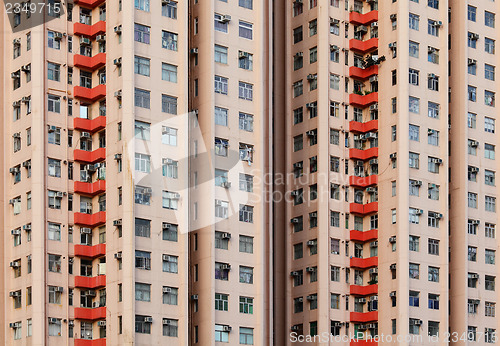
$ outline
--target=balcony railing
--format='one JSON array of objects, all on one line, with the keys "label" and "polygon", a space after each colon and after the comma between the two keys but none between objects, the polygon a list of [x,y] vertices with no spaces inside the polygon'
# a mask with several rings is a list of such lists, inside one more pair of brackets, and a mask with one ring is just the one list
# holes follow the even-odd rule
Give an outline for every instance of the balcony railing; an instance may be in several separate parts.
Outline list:
[{"label": "balcony railing", "polygon": [[106,286],[106,275],[98,275],[100,276],[91,277],[79,276],[75,276],[75,287],[80,288],[96,289],[99,288]]},{"label": "balcony railing", "polygon": [[83,55],[75,54],[73,58],[73,63],[75,67],[87,69],[92,71],[100,68],[106,64],[106,53],[100,53],[92,57],[85,56]]},{"label": "balcony railing", "polygon": [[75,256],[82,257],[90,258],[94,258],[104,256],[106,255],[106,244],[98,244],[93,246],[77,244],[75,245],[74,246],[74,250]]},{"label": "balcony railing", "polygon": [[361,108],[366,107],[367,107],[372,104],[374,104],[378,102],[378,92],[373,92],[363,95],[357,94],[355,93],[349,94],[349,101],[351,105],[356,106]]},{"label": "balcony railing", "polygon": [[76,346],[106,346],[106,338],[102,338],[100,339],[94,339],[90,340],[84,339],[75,339],[74,344]]},{"label": "balcony railing", "polygon": [[95,195],[102,193],[104,193],[106,189],[106,181],[104,180],[98,180],[93,183],[89,183],[85,182],[77,181],[74,182],[74,189],[75,193],[94,196]]},{"label": "balcony railing", "polygon": [[371,229],[373,230],[363,231],[351,230],[350,233],[350,240],[353,241],[365,242],[373,240],[376,240],[378,237],[378,230],[376,229]]},{"label": "balcony railing", "polygon": [[106,97],[106,85],[104,84],[100,84],[93,88],[87,88],[79,86],[75,86],[74,89],[74,97],[79,98],[85,100],[89,102],[94,102],[102,98]]},{"label": "balcony railing", "polygon": [[349,128],[350,132],[357,133],[361,133],[374,132],[378,131],[378,120],[371,120],[367,122],[350,121],[349,126]]},{"label": "balcony railing", "polygon": [[365,177],[350,176],[349,179],[349,183],[351,186],[362,187],[366,187],[370,186],[375,185],[378,183],[378,175],[373,174]]},{"label": "balcony railing", "polygon": [[73,29],[74,35],[81,36],[87,36],[93,38],[97,35],[106,33],[106,22],[104,21],[99,21],[92,25],[89,25],[81,23],[74,23]]},{"label": "balcony railing", "polygon": [[74,309],[74,313],[75,319],[90,320],[94,320],[105,319],[106,317],[106,307],[90,308],[79,308],[75,307]]},{"label": "balcony railing", "polygon": [[350,321],[351,323],[360,322],[366,322],[377,321],[378,319],[378,311],[371,311],[369,312],[350,312]]},{"label": "balcony railing", "polygon": [[366,286],[354,285],[350,285],[350,294],[353,295],[364,296],[373,295],[378,293],[378,284],[375,284]]},{"label": "balcony railing", "polygon": [[372,202],[366,204],[350,203],[350,213],[361,215],[365,215],[378,212],[378,202]]},{"label": "balcony railing", "polygon": [[349,42],[349,49],[355,51],[362,53],[368,53],[368,52],[373,50],[378,49],[378,38],[372,38],[365,41],[363,41],[356,39],[351,39]]},{"label": "balcony railing", "polygon": [[106,223],[106,213],[105,211],[101,211],[96,213],[92,214],[81,213],[77,212],[74,213],[74,224],[87,226],[88,227],[93,228],[101,225]]},{"label": "balcony railing", "polygon": [[354,11],[350,12],[349,17],[349,23],[355,25],[367,25],[372,23],[378,21],[378,10],[374,10],[364,14]]},{"label": "balcony railing", "polygon": [[378,147],[375,147],[362,150],[364,149],[359,149],[353,148],[349,149],[349,158],[355,160],[361,160],[365,161],[369,159],[378,157]]},{"label": "balcony railing", "polygon": [[364,258],[350,257],[350,266],[353,268],[361,268],[363,269],[375,267],[378,265],[378,257],[376,256],[372,256],[374,257]]},{"label": "balcony railing", "polygon": [[106,149],[104,148],[99,148],[93,151],[88,151],[79,149],[75,149],[74,152],[74,160],[77,161],[89,163],[95,163],[103,161],[106,159]]}]

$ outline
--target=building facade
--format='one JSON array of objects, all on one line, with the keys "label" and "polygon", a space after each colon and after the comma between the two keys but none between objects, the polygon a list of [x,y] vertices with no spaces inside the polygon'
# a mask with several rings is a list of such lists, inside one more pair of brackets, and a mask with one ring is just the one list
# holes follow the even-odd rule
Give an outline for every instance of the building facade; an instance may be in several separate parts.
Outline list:
[{"label": "building facade", "polygon": [[499,322],[496,316],[496,189],[495,130],[496,2],[471,3],[459,1],[294,0],[132,1],[80,0],[65,4],[51,0],[44,6],[33,3],[5,10],[0,19],[4,34],[4,49],[1,56],[3,125],[2,218],[4,225],[0,305],[4,310],[2,340],[5,345],[221,345],[225,344],[288,345],[303,340],[316,344],[396,344],[494,343]]}]

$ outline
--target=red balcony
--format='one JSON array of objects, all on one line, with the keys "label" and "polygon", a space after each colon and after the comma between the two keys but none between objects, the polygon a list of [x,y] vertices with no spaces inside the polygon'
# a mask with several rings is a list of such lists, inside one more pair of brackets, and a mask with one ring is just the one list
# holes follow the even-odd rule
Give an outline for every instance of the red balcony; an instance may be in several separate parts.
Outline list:
[{"label": "red balcony", "polygon": [[350,213],[364,215],[375,213],[378,211],[378,202],[371,202],[373,203],[362,204],[354,203],[350,203]]},{"label": "red balcony", "polygon": [[353,66],[349,68],[349,76],[354,78],[361,79],[365,80],[373,76],[378,74],[378,65],[374,65],[370,67],[365,69]]},{"label": "red balcony", "polygon": [[106,149],[104,148],[99,148],[93,151],[87,151],[79,149],[75,149],[74,152],[74,160],[77,161],[85,162],[90,163],[96,163],[105,160],[106,156]]},{"label": "red balcony", "polygon": [[352,106],[357,106],[362,108],[367,107],[370,105],[378,102],[378,94],[377,92],[373,92],[365,95],[353,94],[349,94],[349,101]]},{"label": "red balcony", "polygon": [[106,346],[106,338],[102,338],[100,339],[87,340],[85,339],[75,339],[74,341],[74,345],[77,346]]},{"label": "red balcony", "polygon": [[378,21],[378,10],[374,10],[364,14],[362,14],[354,11],[350,12],[349,18],[349,22],[352,24],[357,25],[366,25]]},{"label": "red balcony", "polygon": [[81,131],[83,131],[93,133],[101,130],[105,128],[106,126],[106,116],[100,116],[93,119],[88,119],[75,117],[73,121],[73,125],[74,129]]},{"label": "red balcony", "polygon": [[366,258],[361,258],[351,257],[350,260],[350,267],[356,268],[360,268],[365,269],[375,267],[378,265],[378,259],[377,255],[372,257]]},{"label": "red balcony", "polygon": [[106,244],[99,244],[92,246],[90,246],[77,244],[75,245],[74,246],[74,250],[75,256],[83,257],[92,258],[103,256],[105,256],[106,252]]},{"label": "red balcony", "polygon": [[106,220],[106,212],[103,211],[92,214],[89,214],[77,212],[74,213],[74,224],[76,224],[86,226],[92,228],[105,224]]},{"label": "red balcony", "polygon": [[98,275],[100,276],[91,277],[79,276],[75,276],[75,287],[80,288],[96,289],[99,288],[106,286],[106,275]]},{"label": "red balcony", "polygon": [[356,51],[364,54],[376,49],[378,49],[378,38],[372,38],[365,41],[363,41],[356,39],[351,39],[349,42],[349,46],[350,50]]},{"label": "red balcony", "polygon": [[[365,177],[350,176],[349,179],[349,183],[351,186],[362,187],[364,188],[372,185],[376,185],[378,182],[378,175],[372,174],[372,175]],[[76,183],[75,181],[75,185],[76,187]]]},{"label": "red balcony", "polygon": [[350,121],[349,126],[349,128],[350,132],[357,133],[364,133],[378,131],[378,120],[372,120],[364,123],[355,121]]},{"label": "red balcony", "polygon": [[355,241],[361,242],[365,242],[378,239],[378,230],[376,229],[371,229],[373,230],[363,231],[351,230],[350,233],[350,240]]},{"label": "red balcony", "polygon": [[357,295],[364,296],[373,295],[378,293],[378,284],[372,284],[374,285],[363,286],[355,285],[351,285],[350,288],[350,294],[353,295]]},{"label": "red balcony", "polygon": [[74,0],[74,4],[77,4],[81,6],[87,7],[94,8],[100,5],[106,1],[104,0]]},{"label": "red balcony", "polygon": [[357,312],[350,312],[350,322],[354,322],[354,323],[358,322],[362,323],[376,321],[378,320],[378,311],[371,311],[369,312],[363,312],[365,313]]},{"label": "red balcony", "polygon": [[366,339],[368,340],[357,339],[356,341],[352,341],[350,342],[350,346],[374,346],[378,345],[378,342],[374,339]]},{"label": "red balcony", "polygon": [[86,100],[88,102],[94,102],[102,98],[106,97],[106,86],[105,84],[101,84],[93,88],[87,88],[79,86],[75,86],[74,89],[74,97]]},{"label": "red balcony", "polygon": [[98,308],[74,308],[74,313],[75,319],[90,320],[94,320],[105,319],[106,317],[106,307],[100,307]]},{"label": "red balcony", "polygon": [[74,27],[73,29],[74,35],[81,36],[87,36],[93,38],[97,35],[100,34],[105,34],[106,32],[106,22],[104,21],[100,21],[92,25],[89,25],[81,23],[74,23]]},{"label": "red balcony", "polygon": [[355,160],[361,160],[365,161],[369,159],[378,157],[378,147],[372,147],[374,148],[370,148],[363,150],[364,149],[359,149],[353,148],[349,149],[349,158]]},{"label": "red balcony", "polygon": [[98,180],[93,183],[89,183],[77,181],[74,182],[74,191],[77,193],[87,195],[91,195],[91,196],[105,192],[106,188],[106,181],[104,180]]},{"label": "red balcony", "polygon": [[94,70],[98,69],[106,64],[106,53],[100,53],[92,57],[85,56],[83,55],[75,54],[73,58],[73,63],[75,67],[91,70],[93,71]]}]

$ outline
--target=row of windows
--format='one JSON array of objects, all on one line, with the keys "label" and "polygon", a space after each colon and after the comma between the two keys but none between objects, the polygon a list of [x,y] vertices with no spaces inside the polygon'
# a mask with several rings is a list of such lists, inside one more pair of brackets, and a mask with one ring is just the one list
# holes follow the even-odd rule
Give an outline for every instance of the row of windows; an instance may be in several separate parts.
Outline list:
[{"label": "row of windows", "polygon": [[[484,252],[485,256],[485,260],[484,263],[487,264],[495,264],[496,252],[495,250],[487,249],[485,249]],[[477,254],[478,250],[477,247],[473,246],[468,246],[468,261],[475,262],[477,262]]]},{"label": "row of windows", "polygon": [[[495,26],[495,14],[491,12],[485,10],[484,13],[484,25],[488,27],[494,28]],[[476,22],[477,18],[477,9],[475,6],[469,5],[468,6],[467,16],[469,21]]]},{"label": "row of windows", "polygon": [[[214,13],[214,29],[219,32],[228,33],[229,24],[231,20],[231,16]],[[239,37],[251,40],[253,39],[253,24],[245,21],[239,20]]]},{"label": "row of windows", "polygon": [[[484,203],[485,209],[485,211],[494,212],[496,212],[496,197],[485,195],[487,196],[484,196],[485,205]],[[478,193],[468,192],[468,207],[471,208],[477,209],[478,207]]]},{"label": "row of windows", "polygon": [[[251,101],[253,100],[253,84],[247,83],[248,82],[238,81],[238,95],[240,99]],[[216,75],[214,78],[214,92],[220,94],[224,95],[228,95],[228,87],[229,79],[225,77]]]}]

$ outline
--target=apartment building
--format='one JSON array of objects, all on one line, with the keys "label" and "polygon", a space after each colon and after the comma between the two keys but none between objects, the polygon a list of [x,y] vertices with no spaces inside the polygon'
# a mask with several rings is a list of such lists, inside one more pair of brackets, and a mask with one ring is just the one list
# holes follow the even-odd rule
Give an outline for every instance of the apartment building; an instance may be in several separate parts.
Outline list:
[{"label": "apartment building", "polygon": [[[363,343],[373,343],[368,338],[375,335],[423,337],[424,344],[429,342],[427,336],[440,334],[439,343],[445,343],[443,336],[448,330],[448,195],[448,78],[448,5],[442,1],[394,1],[390,2],[333,0],[326,2],[312,0],[281,3],[280,11],[286,14],[276,35],[286,38],[274,59],[284,65],[278,70],[284,80],[284,93],[275,93],[275,121],[285,127],[285,135],[275,131],[275,140],[287,144],[275,157],[275,167],[288,177],[282,191],[288,194],[288,201],[277,205],[277,230],[285,230],[274,240],[286,245],[286,256],[276,258],[275,283],[283,279],[280,289],[286,292],[284,299],[275,302],[275,321],[280,327],[276,344],[289,344],[300,335],[309,336],[328,334],[335,336],[354,335]],[[411,344],[417,341],[399,340],[398,344]],[[328,340],[316,339],[316,344],[328,344]]]},{"label": "apartment building", "polygon": [[498,137],[495,133],[496,103],[495,96],[498,89],[495,73],[498,57],[495,50],[495,43],[498,38],[498,31],[495,21],[495,15],[498,11],[498,3],[491,1],[484,1],[479,3],[451,1],[450,24],[450,78],[450,137],[451,141],[450,156],[450,282],[450,329],[460,334],[467,333],[467,338],[461,344],[490,343],[495,342],[495,334],[499,327],[496,315],[496,303],[498,299],[496,280],[498,273],[496,254],[498,247],[496,232],[498,217],[496,205],[497,193],[495,176],[498,169],[498,161],[495,156],[495,150],[498,146]]}]

